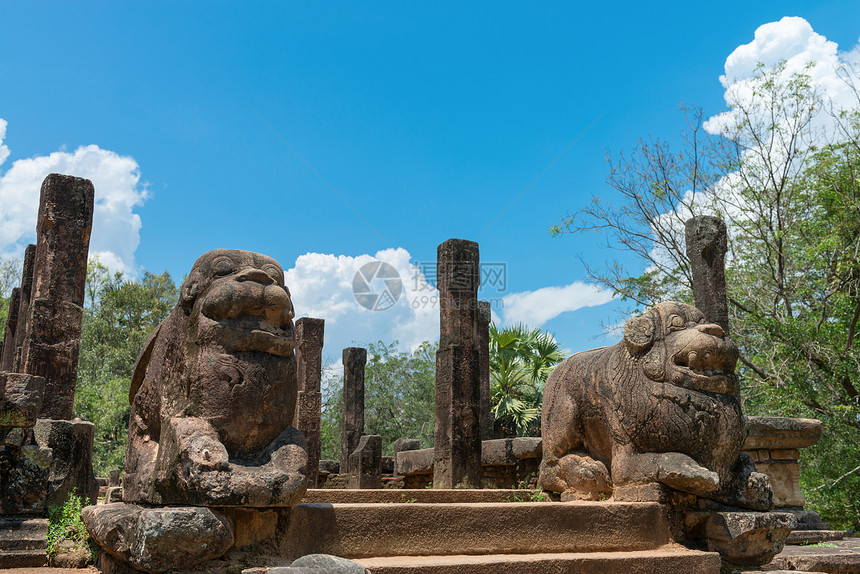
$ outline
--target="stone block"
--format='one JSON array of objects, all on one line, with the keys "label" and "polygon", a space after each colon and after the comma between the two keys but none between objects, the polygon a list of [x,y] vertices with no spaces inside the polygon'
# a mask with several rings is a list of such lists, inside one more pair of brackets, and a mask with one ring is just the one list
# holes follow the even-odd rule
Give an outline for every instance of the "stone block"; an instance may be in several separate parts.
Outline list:
[{"label": "stone block", "polygon": [[395,474],[403,476],[408,476],[421,474],[432,473],[434,461],[434,449],[426,449],[398,452],[395,457]]},{"label": "stone block", "polygon": [[92,453],[94,437],[94,423],[77,421],[39,419],[34,428],[36,442],[43,447],[53,449],[53,460],[48,485],[47,506],[60,506],[66,501],[73,490],[88,504],[96,504],[99,487],[94,475],[92,465]]},{"label": "stone block", "polygon": [[84,507],[82,518],[90,535],[105,551],[135,568],[148,573],[160,573],[180,566],[189,568],[222,555],[234,544],[233,531],[229,521],[224,515],[209,508],[195,507],[147,508],[132,504],[117,503]]},{"label": "stone block", "polygon": [[350,456],[349,471],[349,489],[378,489],[382,487],[381,478],[381,461],[382,441],[380,435],[363,435],[360,440],[358,446]]},{"label": "stone block", "polygon": [[788,507],[803,507],[806,501],[799,484],[800,474],[800,464],[796,461],[772,461],[755,463],[757,470],[769,477],[773,493],[773,500],[775,508]]},{"label": "stone block", "polygon": [[795,461],[799,459],[800,454],[798,449],[775,449],[770,451],[770,457],[772,460],[787,461]]},{"label": "stone block", "polygon": [[10,434],[16,437],[8,442],[0,441],[0,497],[0,515],[31,515],[40,514],[44,511],[48,487],[48,478],[51,470],[52,452],[50,448],[43,448],[33,442],[32,429],[16,429],[0,429],[0,438],[6,439]]},{"label": "stone block", "polygon": [[393,445],[393,451],[395,454],[399,452],[416,450],[420,449],[420,439],[402,438],[403,437],[396,439]]}]

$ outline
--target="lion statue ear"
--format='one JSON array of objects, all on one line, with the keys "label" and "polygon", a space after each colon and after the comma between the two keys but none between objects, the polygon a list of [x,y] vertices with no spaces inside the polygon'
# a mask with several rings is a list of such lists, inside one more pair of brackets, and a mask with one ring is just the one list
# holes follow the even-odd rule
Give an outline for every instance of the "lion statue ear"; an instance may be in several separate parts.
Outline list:
[{"label": "lion statue ear", "polygon": [[195,301],[199,293],[199,286],[197,281],[190,278],[181,286],[180,293],[180,305],[187,316],[190,315],[192,309]]},{"label": "lion statue ear", "polygon": [[628,348],[634,353],[640,353],[650,348],[655,338],[656,324],[654,318],[655,311],[652,309],[640,316],[632,318],[625,324],[624,331],[624,340]]}]

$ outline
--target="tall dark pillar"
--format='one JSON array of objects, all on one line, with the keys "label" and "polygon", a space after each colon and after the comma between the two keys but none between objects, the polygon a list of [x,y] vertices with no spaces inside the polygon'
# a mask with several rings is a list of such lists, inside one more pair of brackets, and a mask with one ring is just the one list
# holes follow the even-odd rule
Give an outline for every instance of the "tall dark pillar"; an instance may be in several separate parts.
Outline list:
[{"label": "tall dark pillar", "polygon": [[366,349],[350,347],[343,350],[344,379],[341,446],[340,474],[347,474],[349,470],[349,457],[358,447],[361,437],[364,433],[364,398],[365,368],[367,356]]},{"label": "tall dark pillar", "polygon": [[478,316],[477,291],[480,281],[478,244],[468,240],[450,239],[437,247],[437,277],[440,307],[440,342],[436,363],[436,406],[434,452],[434,488],[452,488],[456,486],[480,487],[481,480],[480,373],[480,355],[478,347]]},{"label": "tall dark pillar", "polygon": [[298,368],[298,393],[294,426],[306,437],[308,459],[307,466],[308,482],[314,489],[317,485],[321,445],[320,429],[321,421],[321,386],[322,352],[324,336],[324,320],[315,318],[301,318],[296,323],[296,356]]},{"label": "tall dark pillar", "polygon": [[702,311],[708,321],[720,325],[728,336],[729,331],[727,297],[725,273],[725,258],[727,250],[727,232],[725,222],[719,218],[705,215],[692,218],[685,223],[686,241],[686,251],[691,264],[693,293],[696,307]]},{"label": "tall dark pillar", "polygon": [[94,208],[94,189],[90,180],[58,174],[49,174],[42,184],[37,226],[37,240],[32,291],[29,309],[29,325],[22,349],[21,362],[23,372],[44,377],[46,382],[45,396],[39,418],[47,419],[68,420],[72,418],[82,324],[88,251]]}]

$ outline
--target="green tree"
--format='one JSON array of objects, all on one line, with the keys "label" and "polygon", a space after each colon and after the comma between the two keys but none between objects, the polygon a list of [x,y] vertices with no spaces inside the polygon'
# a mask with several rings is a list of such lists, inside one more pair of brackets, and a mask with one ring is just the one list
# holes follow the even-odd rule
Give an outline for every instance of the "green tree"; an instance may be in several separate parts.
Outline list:
[{"label": "green tree", "polygon": [[[802,483],[810,503],[836,526],[860,528],[860,353],[857,349],[857,324],[860,317],[860,204],[858,198],[860,163],[860,104],[848,111],[832,110],[812,88],[808,71],[788,74],[782,62],[770,68],[761,67],[743,91],[727,93],[729,109],[707,125],[715,135],[704,133],[701,111],[689,112],[681,151],[673,152],[665,142],[640,142],[634,154],[610,160],[609,184],[621,195],[622,205],[609,205],[598,200],[552,229],[553,233],[599,231],[607,235],[609,246],[634,254],[644,270],[636,274],[616,260],[601,268],[587,268],[591,277],[640,309],[666,299],[691,300],[689,263],[684,249],[683,224],[689,216],[711,213],[725,218],[729,232],[727,276],[731,334],[741,349],[742,395],[747,413],[820,418],[826,425],[823,439],[802,453]],[[846,70],[846,77],[857,77],[856,71]]]},{"label": "green tree", "polygon": [[148,335],[169,313],[178,298],[178,290],[167,272],[157,275],[145,271],[140,280],[127,280],[121,272],[112,273],[96,259],[88,266],[85,307],[75,404],[75,411],[78,416],[95,424],[93,463],[96,473],[106,474],[109,470],[123,467],[130,409],[128,396],[131,374],[137,357]]},{"label": "green tree", "polygon": [[0,336],[4,336],[6,322],[9,312],[9,301],[13,288],[18,287],[21,281],[21,269],[23,260],[15,258],[0,258]]},{"label": "green tree", "polygon": [[[420,439],[422,448],[432,447],[434,428],[435,404],[435,357],[436,345],[425,341],[413,352],[397,351],[397,342],[389,344],[379,341],[368,346],[368,360],[365,371],[365,433],[382,436],[383,454],[392,455],[394,440],[403,437]],[[321,435],[322,458],[340,459],[340,443],[343,381],[342,375],[336,375],[328,379],[324,389]]]},{"label": "green tree", "polygon": [[492,323],[489,329],[489,342],[491,397],[491,408],[497,429],[507,436],[540,436],[540,418],[545,381],[554,366],[564,359],[565,355],[551,334],[519,324],[500,329]]}]

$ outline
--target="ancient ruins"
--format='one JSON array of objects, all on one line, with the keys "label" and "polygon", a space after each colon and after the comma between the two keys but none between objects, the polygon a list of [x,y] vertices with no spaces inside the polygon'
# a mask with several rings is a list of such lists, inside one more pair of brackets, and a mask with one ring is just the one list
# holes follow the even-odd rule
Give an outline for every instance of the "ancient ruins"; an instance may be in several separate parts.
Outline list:
[{"label": "ancient ruins", "polygon": [[[437,246],[441,341],[436,359],[435,447],[421,450],[419,441],[404,436],[393,445],[394,457],[384,457],[381,436],[365,433],[364,398],[366,348],[343,349],[344,381],[340,461],[320,461],[321,384],[324,319],[297,319],[282,267],[267,255],[220,248],[201,255],[182,284],[178,304],[146,341],[131,377],[129,437],[124,469],[104,481],[104,500],[83,510],[86,527],[102,550],[96,566],[112,574],[147,572],[422,574],[512,572],[681,572],[724,573],[766,565],[796,570],[814,563],[797,553],[781,553],[784,543],[840,540],[816,513],[806,510],[799,486],[799,450],[817,441],[822,431],[819,420],[743,416],[735,368],[739,352],[729,336],[724,267],[726,227],[719,219],[702,216],[686,223],[695,305],[666,301],[629,320],[619,344],[572,355],[555,369],[546,385],[541,436],[494,439],[489,406],[489,303],[477,300],[480,263],[478,243],[453,238]],[[87,180],[52,174],[42,187],[37,245],[26,248],[23,281],[13,294],[0,363],[0,569],[10,565],[3,543],[36,544],[46,526],[36,518],[50,502],[62,502],[73,487],[95,503],[91,423],[71,420],[94,189]]]}]

